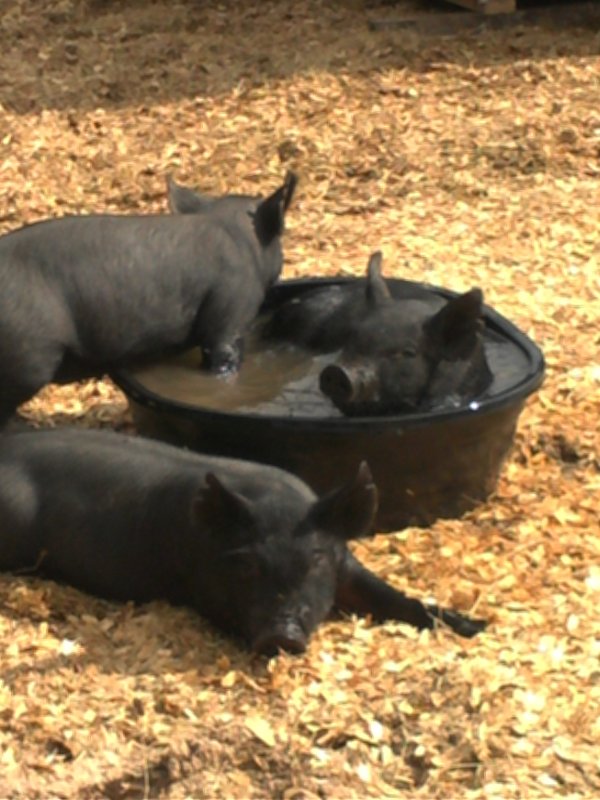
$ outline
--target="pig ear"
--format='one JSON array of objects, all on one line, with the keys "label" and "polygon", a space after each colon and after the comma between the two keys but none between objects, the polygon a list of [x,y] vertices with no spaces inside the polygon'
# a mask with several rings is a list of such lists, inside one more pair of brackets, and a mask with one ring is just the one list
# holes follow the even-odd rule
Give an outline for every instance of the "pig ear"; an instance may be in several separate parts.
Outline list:
[{"label": "pig ear", "polygon": [[375,515],[378,505],[378,492],[370,470],[366,462],[362,462],[355,477],[350,483],[330,492],[317,500],[311,510],[310,519],[311,523],[326,533],[330,533],[345,540],[364,536],[371,533]]},{"label": "pig ear", "polygon": [[381,251],[376,251],[370,257],[367,269],[366,295],[368,303],[375,306],[388,301],[391,297],[390,292],[381,274],[382,256]]},{"label": "pig ear", "polygon": [[199,491],[194,500],[193,510],[196,520],[201,523],[206,519],[210,520],[210,527],[214,527],[215,523],[224,531],[246,529],[254,523],[255,515],[252,502],[227,486],[222,478],[218,478],[214,473],[207,473],[205,477],[205,485]]},{"label": "pig ear", "polygon": [[483,295],[480,289],[474,287],[470,291],[449,300],[444,307],[425,323],[425,332],[432,345],[438,352],[441,347],[443,354],[449,357],[459,356],[462,348],[472,343],[474,336],[483,329]]},{"label": "pig ear", "polygon": [[207,210],[213,202],[213,198],[203,196],[193,190],[176,183],[172,176],[168,175],[166,179],[169,208],[172,213],[177,214],[190,214],[201,213]]},{"label": "pig ear", "polygon": [[255,229],[261,245],[266,246],[274,239],[283,233],[285,213],[291,202],[297,183],[297,177],[293,172],[288,172],[282,186],[258,205],[254,217]]}]

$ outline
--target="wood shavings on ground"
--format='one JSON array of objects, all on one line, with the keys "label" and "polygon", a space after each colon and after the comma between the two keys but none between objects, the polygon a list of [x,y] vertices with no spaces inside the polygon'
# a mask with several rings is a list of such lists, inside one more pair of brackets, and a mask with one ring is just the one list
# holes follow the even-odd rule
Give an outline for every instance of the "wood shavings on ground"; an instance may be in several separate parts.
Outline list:
[{"label": "wood shavings on ground", "polygon": [[[94,211],[145,212],[166,210],[165,174],[209,192],[272,190],[289,167],[302,176],[286,239],[286,275],[363,274],[370,252],[382,248],[385,274],[465,289],[481,285],[487,301],[523,328],[545,350],[548,378],[520,418],[516,444],[493,497],[463,518],[377,537],[354,547],[365,563],[402,589],[491,619],[488,632],[467,642],[443,630],[419,634],[405,626],[347,619],[322,625],[304,656],[252,659],[191,612],[157,603],[140,608],[114,605],[38,579],[0,577],[0,797],[21,798],[311,798],[590,798],[600,795],[600,743],[599,318],[600,38],[595,30],[527,28],[425,39],[408,30],[369,32],[363,2],[328,3],[318,0],[266,3],[67,0],[19,0],[2,7],[0,168],[2,232],[47,216]],[[71,424],[132,431],[126,400],[107,380],[46,389],[21,410],[36,427]]]}]

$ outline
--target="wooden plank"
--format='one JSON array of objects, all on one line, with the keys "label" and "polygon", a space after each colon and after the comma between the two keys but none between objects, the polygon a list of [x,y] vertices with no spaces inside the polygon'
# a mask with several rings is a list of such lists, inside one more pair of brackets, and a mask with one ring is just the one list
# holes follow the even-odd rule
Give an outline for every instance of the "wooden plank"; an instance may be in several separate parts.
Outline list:
[{"label": "wooden plank", "polygon": [[368,23],[370,30],[401,29],[409,29],[423,35],[451,35],[467,30],[491,28],[498,30],[510,28],[519,25],[543,25],[547,27],[572,28],[597,24],[600,20],[600,1],[592,0],[585,0],[581,2],[571,2],[566,10],[564,5],[525,9],[506,14],[466,14],[454,12],[429,13],[410,18],[371,19]]},{"label": "wooden plank", "polygon": [[516,0],[448,0],[448,1],[465,8],[485,14],[510,13],[516,11]]}]

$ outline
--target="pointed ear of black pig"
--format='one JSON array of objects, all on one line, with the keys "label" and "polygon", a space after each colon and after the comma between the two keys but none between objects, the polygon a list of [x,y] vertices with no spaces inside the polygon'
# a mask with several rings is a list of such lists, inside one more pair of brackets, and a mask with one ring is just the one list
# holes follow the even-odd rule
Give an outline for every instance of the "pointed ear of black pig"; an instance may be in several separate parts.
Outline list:
[{"label": "pointed ear of black pig", "polygon": [[353,480],[347,484],[324,495],[315,502],[310,514],[311,523],[326,533],[330,533],[345,540],[366,536],[371,533],[378,504],[378,492],[370,470],[366,462],[362,462]]},{"label": "pointed ear of black pig", "polygon": [[434,351],[445,357],[460,357],[463,348],[472,347],[476,335],[483,330],[483,295],[480,289],[474,288],[468,292],[450,299],[443,308],[425,323],[425,332]]},{"label": "pointed ear of black pig", "polygon": [[218,526],[224,533],[244,530],[253,525],[255,519],[255,515],[252,502],[226,485],[222,478],[218,478],[214,473],[207,473],[205,477],[205,486],[200,489],[194,501],[193,511],[197,520],[201,522],[205,519],[210,519],[212,527]]},{"label": "pointed ear of black pig", "polygon": [[288,172],[282,186],[258,205],[254,217],[254,223],[257,236],[262,245],[266,247],[277,237],[282,235],[284,227],[284,217],[293,197],[297,183],[297,177],[293,172]]},{"label": "pointed ear of black pig", "polygon": [[376,306],[386,302],[391,298],[390,292],[381,274],[382,256],[381,251],[376,251],[370,257],[367,270],[366,297],[369,304]]},{"label": "pointed ear of black pig", "polygon": [[178,214],[190,214],[201,213],[207,210],[214,201],[213,198],[206,197],[193,190],[176,183],[172,176],[168,175],[166,179],[167,183],[167,191],[169,207],[171,213]]}]

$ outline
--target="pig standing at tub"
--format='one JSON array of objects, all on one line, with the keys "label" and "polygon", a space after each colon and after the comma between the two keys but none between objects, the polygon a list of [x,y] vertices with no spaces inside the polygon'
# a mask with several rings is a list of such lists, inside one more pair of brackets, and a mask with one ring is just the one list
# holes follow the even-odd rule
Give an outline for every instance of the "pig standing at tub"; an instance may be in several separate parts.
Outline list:
[{"label": "pig standing at tub", "polygon": [[377,491],[365,463],[350,483],[319,498],[299,478],[274,467],[196,454],[156,442],[112,433],[62,430],[7,434],[0,440],[0,570],[39,573],[108,599],[143,602],[159,598],[192,607],[224,632],[241,637],[253,651],[270,655],[281,649],[296,653],[304,650],[311,633],[334,609],[386,619],[400,620],[422,628],[432,628],[438,619],[463,636],[474,636],[486,623],[406,597],[360,565],[347,548],[346,540],[370,533],[377,504]]},{"label": "pig standing at tub", "polygon": [[278,278],[282,267],[281,239],[285,214],[295,190],[296,178],[290,173],[281,187],[265,199],[238,194],[213,199],[205,213],[127,216],[100,214],[59,218],[31,224],[0,237],[0,425],[17,407],[50,381],[64,382],[98,375],[123,363],[189,345],[201,345],[206,366],[217,373],[236,370],[240,364],[242,339],[258,311],[267,288]]},{"label": "pig standing at tub", "polygon": [[356,281],[310,290],[278,307],[266,327],[264,336],[271,340],[285,340],[317,352],[325,353],[339,351],[320,374],[320,388],[345,415],[377,415],[423,411],[450,405],[458,405],[482,393],[491,382],[492,376],[485,354],[483,338],[483,296],[478,288],[448,300],[431,293],[419,298],[394,299],[381,274],[381,253],[377,252],[370,257],[366,282]]}]

